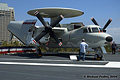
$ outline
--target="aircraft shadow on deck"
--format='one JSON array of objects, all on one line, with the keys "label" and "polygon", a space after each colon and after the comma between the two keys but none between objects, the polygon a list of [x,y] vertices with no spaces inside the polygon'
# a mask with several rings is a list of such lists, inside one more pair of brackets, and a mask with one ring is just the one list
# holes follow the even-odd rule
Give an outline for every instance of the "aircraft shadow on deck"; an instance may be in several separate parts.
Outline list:
[{"label": "aircraft shadow on deck", "polygon": [[[41,58],[41,59],[49,57],[63,59],[63,58],[66,59],[70,59],[70,55],[76,55],[78,58],[78,53],[43,53],[42,56],[38,55],[35,53],[23,53],[25,54],[21,53],[17,53],[19,54],[11,54],[11,56],[15,56],[24,57],[35,59],[37,59]],[[95,57],[94,56],[87,56],[86,55],[85,60],[97,60],[93,58]],[[104,61],[104,59],[103,59],[99,61]],[[81,55],[81,60],[83,58]]]}]

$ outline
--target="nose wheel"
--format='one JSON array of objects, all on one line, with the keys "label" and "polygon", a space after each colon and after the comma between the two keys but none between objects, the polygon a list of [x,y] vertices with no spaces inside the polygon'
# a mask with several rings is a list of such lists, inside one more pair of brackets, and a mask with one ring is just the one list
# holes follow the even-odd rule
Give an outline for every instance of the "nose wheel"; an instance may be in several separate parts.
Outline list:
[{"label": "nose wheel", "polygon": [[98,60],[102,60],[103,59],[103,55],[102,50],[99,46],[99,48],[94,48],[94,50],[96,54],[94,55],[94,59]]},{"label": "nose wheel", "polygon": [[102,60],[103,56],[102,54],[95,54],[94,57],[94,59],[98,60]]}]

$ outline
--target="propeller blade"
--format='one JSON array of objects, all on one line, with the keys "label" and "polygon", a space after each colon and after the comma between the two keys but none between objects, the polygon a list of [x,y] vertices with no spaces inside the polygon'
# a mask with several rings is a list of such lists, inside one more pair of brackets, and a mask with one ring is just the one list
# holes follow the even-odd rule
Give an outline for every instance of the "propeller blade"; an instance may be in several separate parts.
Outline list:
[{"label": "propeller blade", "polygon": [[57,20],[52,23],[51,24],[50,26],[54,27],[64,18],[61,14],[57,19]]},{"label": "propeller blade", "polygon": [[50,36],[54,38],[54,39],[60,47],[61,45],[62,47],[62,43],[57,37],[52,30],[50,33]]},{"label": "propeller blade", "polygon": [[91,19],[94,24],[99,26],[95,19],[92,17]]},{"label": "propeller blade", "polygon": [[57,37],[52,30],[52,27],[56,26],[64,17],[61,15],[59,16],[55,22],[51,23],[51,25],[48,25],[44,20],[42,16],[40,15],[38,11],[37,11],[34,13],[35,15],[41,22],[45,27],[45,31],[43,31],[34,39],[37,43],[43,36],[45,36],[48,32],[50,36],[53,37],[60,47],[61,45],[62,47],[62,43]]},{"label": "propeller blade", "polygon": [[103,28],[104,31],[110,23],[111,23],[112,19],[110,18]]},{"label": "propeller blade", "polygon": [[44,36],[49,32],[46,31],[42,31],[35,39],[36,43],[37,42]]},{"label": "propeller blade", "polygon": [[48,26],[44,19],[43,18],[39,13],[37,10],[35,13],[34,13],[36,17],[40,20],[42,24],[46,27]]}]

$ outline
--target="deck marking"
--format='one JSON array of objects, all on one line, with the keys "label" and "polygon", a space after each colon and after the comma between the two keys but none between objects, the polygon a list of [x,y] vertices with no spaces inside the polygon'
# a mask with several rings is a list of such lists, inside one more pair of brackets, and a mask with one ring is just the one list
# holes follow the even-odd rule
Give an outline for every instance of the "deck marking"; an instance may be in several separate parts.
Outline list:
[{"label": "deck marking", "polygon": [[83,67],[96,68],[120,68],[120,62],[109,62],[105,65],[87,65],[73,64],[60,64],[46,63],[30,63],[16,62],[0,62],[0,64],[4,64],[17,65],[24,65],[37,66],[51,66],[64,67]]}]

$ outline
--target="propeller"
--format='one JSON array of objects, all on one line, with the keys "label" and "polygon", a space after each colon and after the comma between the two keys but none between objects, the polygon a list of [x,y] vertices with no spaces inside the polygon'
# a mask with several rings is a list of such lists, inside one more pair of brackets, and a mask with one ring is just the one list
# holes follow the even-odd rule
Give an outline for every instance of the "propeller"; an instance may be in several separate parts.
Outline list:
[{"label": "propeller", "polygon": [[44,26],[45,28],[46,29],[42,31],[35,39],[36,42],[40,42],[38,41],[44,36],[49,33],[50,37],[51,37],[56,41],[59,46],[62,46],[62,43],[55,34],[53,30],[52,32],[52,28],[58,24],[64,17],[61,15],[57,18],[58,19],[49,25],[47,24],[43,18],[39,13],[37,10],[34,14],[35,14],[35,15],[40,21]]},{"label": "propeller", "polygon": [[[112,19],[110,18],[102,29],[103,31],[107,31],[105,29],[107,28],[110,23],[111,23]],[[95,19],[92,17],[91,19],[94,24],[99,26]]]},{"label": "propeller", "polygon": [[95,19],[92,17],[91,19],[94,24],[99,26]]},{"label": "propeller", "polygon": [[103,28],[104,31],[110,23],[111,23],[112,19],[110,18]]}]

